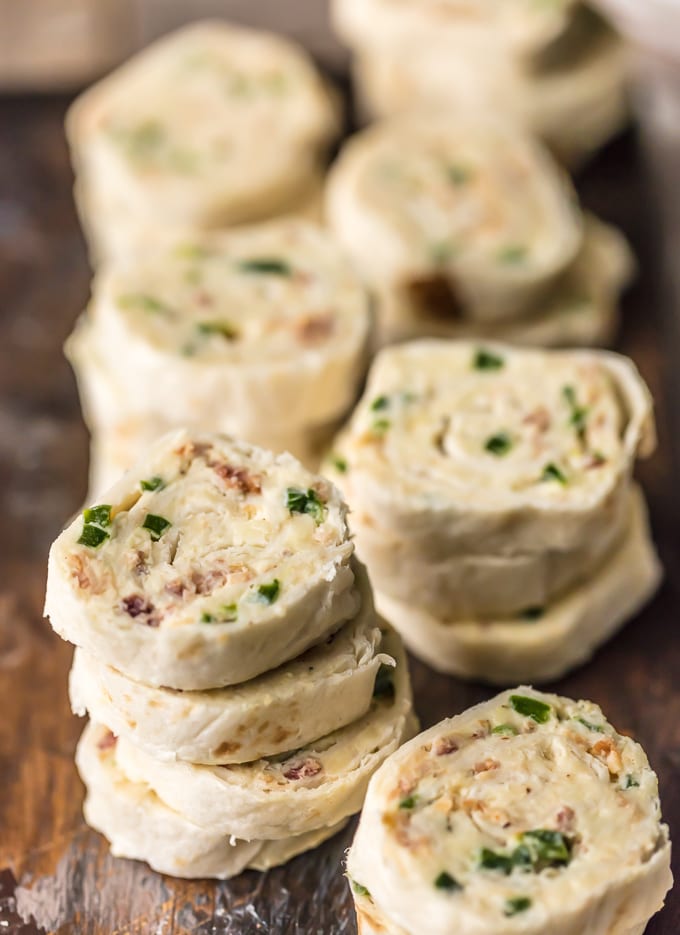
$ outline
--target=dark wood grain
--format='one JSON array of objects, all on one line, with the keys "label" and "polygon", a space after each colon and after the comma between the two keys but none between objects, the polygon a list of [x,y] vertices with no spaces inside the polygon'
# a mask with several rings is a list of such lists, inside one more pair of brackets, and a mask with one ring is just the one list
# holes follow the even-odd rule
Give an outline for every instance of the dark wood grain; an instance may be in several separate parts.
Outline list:
[{"label": "dark wood grain", "polygon": [[[47,548],[63,523],[78,508],[85,491],[86,443],[73,378],[61,354],[61,344],[87,297],[88,275],[84,251],[71,201],[71,177],[61,131],[64,99],[16,99],[0,103],[0,933],[199,933],[221,935],[350,935],[355,932],[349,896],[339,868],[353,829],[313,853],[265,875],[248,873],[229,883],[188,883],[161,877],[140,864],[112,859],[103,840],[84,826],[81,816],[82,790],[72,761],[81,725],[69,712],[65,686],[71,653],[41,618]],[[628,231],[641,262],[641,278],[626,300],[626,324],[619,347],[636,360],[658,399],[660,452],[639,471],[650,498],[655,533],[667,573],[666,583],[655,601],[589,664],[555,686],[559,692],[598,701],[616,725],[642,741],[660,777],[664,813],[680,841],[680,555],[676,449],[680,356],[663,283],[661,228],[636,141],[632,135],[614,144],[588,171],[580,184],[587,204]],[[417,704],[424,726],[491,695],[487,688],[437,676],[416,663],[412,666]],[[680,930],[680,894],[675,893],[649,927],[649,935],[676,935]]]}]

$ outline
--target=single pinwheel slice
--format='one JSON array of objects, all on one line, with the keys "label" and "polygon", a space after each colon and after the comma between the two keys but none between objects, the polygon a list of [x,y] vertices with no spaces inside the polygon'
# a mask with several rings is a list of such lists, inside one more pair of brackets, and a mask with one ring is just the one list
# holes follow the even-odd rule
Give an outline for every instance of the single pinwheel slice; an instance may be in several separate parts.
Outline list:
[{"label": "single pinwheel slice", "polygon": [[485,322],[508,320],[528,314],[577,257],[583,242],[583,218],[570,182],[541,145],[512,122],[483,118],[474,112],[451,114],[440,112],[397,118],[364,130],[346,144],[330,174],[326,200],[327,222],[363,276],[386,301],[412,302],[417,308],[424,294],[444,293],[462,317]]},{"label": "single pinwheel slice", "polygon": [[50,549],[45,611],[58,634],[131,678],[156,686],[200,690],[244,682],[299,655],[356,616],[362,603],[352,564],[353,547],[346,522],[346,507],[336,488],[288,455],[276,455],[225,436],[178,431],[160,439],[106,495],[67,527]]},{"label": "single pinwheel slice", "polygon": [[387,48],[396,46],[427,45],[443,40],[456,45],[483,41],[490,50],[512,49],[517,54],[529,54],[540,50],[563,34],[569,27],[578,0],[558,0],[548,3],[537,3],[533,0],[511,0],[501,3],[490,3],[485,0],[417,0],[411,3],[400,0],[334,0],[331,7],[334,26],[340,37],[354,48]]},{"label": "single pinwheel slice", "polygon": [[641,932],[652,915],[660,909],[671,883],[669,830],[661,821],[657,779],[640,744],[614,730],[596,704],[541,693],[523,686],[504,693],[422,733],[391,756],[372,778],[358,829],[347,860],[348,877],[361,908],[362,931],[415,935],[622,935]]},{"label": "single pinwheel slice", "polygon": [[129,780],[117,765],[115,753],[116,738],[108,728],[92,722],[85,729],[76,753],[77,767],[87,790],[83,813],[88,824],[109,839],[113,856],[144,860],[156,871],[182,878],[231,878],[247,868],[262,870],[285,863],[295,856],[316,846],[339,831],[345,822],[281,840],[234,840],[214,830],[198,827],[162,803],[147,786]]},{"label": "single pinwheel slice", "polygon": [[[650,534],[643,495],[639,489],[634,489],[630,501],[630,510],[622,540],[604,561],[594,565],[590,575],[557,598],[543,605],[527,603],[522,611],[513,616],[503,615],[481,619],[453,620],[439,619],[414,605],[376,593],[377,608],[398,630],[413,653],[438,671],[501,685],[522,681],[541,683],[556,679],[589,659],[598,648],[649,601],[660,584],[662,571]],[[492,578],[489,574],[488,588],[492,587]]]},{"label": "single pinwheel slice", "polygon": [[[156,42],[79,97],[67,116],[67,129],[76,175],[76,197],[83,222],[95,256],[132,255],[141,238],[134,238],[135,223],[143,230],[194,227],[199,229],[218,228],[280,214],[303,197],[339,127],[337,103],[307,53],[287,39],[215,21],[194,23]],[[131,245],[115,229],[120,218],[133,235]]]},{"label": "single pinwheel slice", "polygon": [[325,640],[296,659],[243,684],[209,691],[187,692],[149,686],[131,679],[77,648],[70,677],[71,704],[76,714],[87,714],[156,758],[212,765],[246,762],[300,748],[358,719],[368,712],[379,667],[394,664],[390,656],[386,654],[364,569],[356,567],[362,601],[359,615]]},{"label": "single pinwheel slice", "polygon": [[116,759],[124,774],[133,781],[143,783],[155,792],[161,801],[196,825],[241,839],[278,839],[306,833],[324,826],[332,827],[361,808],[369,778],[387,756],[416,731],[406,656],[397,634],[390,633],[385,640],[384,651],[396,661],[396,668],[385,666],[377,675],[371,707],[362,718],[295,751],[249,763],[209,766],[157,760],[121,736],[116,744]]},{"label": "single pinwheel slice", "polygon": [[623,535],[629,512],[629,488],[635,458],[649,454],[656,444],[649,391],[630,360],[607,352],[518,350],[505,345],[425,340],[383,350],[373,364],[366,391],[347,428],[337,438],[326,471],[342,488],[352,509],[351,520],[358,547],[378,592],[448,620],[501,614],[505,620],[534,603],[545,603],[589,576]]},{"label": "single pinwheel slice", "polygon": [[371,320],[369,295],[329,234],[307,222],[291,219],[228,232],[195,234],[162,245],[127,262],[105,266],[96,277],[89,309],[67,343],[67,351],[78,376],[88,422],[97,431],[133,418],[159,421],[170,426],[207,426],[255,441],[310,433],[341,417],[354,400],[365,367]]}]

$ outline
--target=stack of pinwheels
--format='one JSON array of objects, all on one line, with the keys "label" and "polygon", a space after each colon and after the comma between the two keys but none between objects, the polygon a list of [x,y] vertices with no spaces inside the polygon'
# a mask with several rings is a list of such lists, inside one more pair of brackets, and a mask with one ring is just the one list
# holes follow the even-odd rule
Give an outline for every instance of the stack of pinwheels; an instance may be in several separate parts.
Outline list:
[{"label": "stack of pinwheels", "polygon": [[415,730],[407,665],[399,638],[376,618],[366,574],[354,558],[346,520],[346,508],[336,488],[288,455],[279,456],[225,437],[176,432],[164,437],[106,494],[106,502],[90,507],[60,535],[50,553],[46,608],[54,630],[77,646],[70,686],[74,710],[91,715],[77,751],[77,764],[87,788],[85,819],[109,839],[114,854],[146,860],[156,870],[184,877],[230,877],[248,866],[263,869],[283,862],[333,835],[361,805],[371,773]]}]

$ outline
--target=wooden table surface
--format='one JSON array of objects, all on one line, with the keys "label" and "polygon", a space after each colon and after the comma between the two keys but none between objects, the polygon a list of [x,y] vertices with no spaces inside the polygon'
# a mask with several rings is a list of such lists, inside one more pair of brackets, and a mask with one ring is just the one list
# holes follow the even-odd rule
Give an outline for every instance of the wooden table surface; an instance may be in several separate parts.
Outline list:
[{"label": "wooden table surface", "polygon": [[[82,723],[70,714],[65,687],[72,649],[53,634],[41,616],[48,545],[84,498],[87,446],[73,378],[61,352],[62,343],[88,296],[88,269],[71,199],[71,177],[61,129],[65,99],[0,99],[0,933],[189,933],[299,935],[353,935],[355,928],[341,862],[352,828],[316,851],[264,876],[248,872],[230,883],[184,882],[156,875],[142,864],[112,859],[102,838],[86,828],[81,817],[83,791],[72,761]],[[641,276],[625,302],[625,326],[619,347],[635,359],[656,396],[661,449],[638,473],[649,495],[654,531],[667,572],[664,588],[645,612],[597,654],[593,662],[553,686],[558,692],[599,702],[617,727],[631,732],[645,747],[660,779],[663,808],[677,842],[675,872],[679,877],[680,827],[680,561],[677,436],[680,354],[673,317],[661,292],[661,229],[636,139],[631,133],[608,149],[578,182],[587,204],[626,229],[641,261]],[[420,664],[412,665],[418,710],[424,727],[492,694],[488,688],[435,675]],[[647,930],[650,935],[677,935],[680,931],[680,891],[675,892]]]}]

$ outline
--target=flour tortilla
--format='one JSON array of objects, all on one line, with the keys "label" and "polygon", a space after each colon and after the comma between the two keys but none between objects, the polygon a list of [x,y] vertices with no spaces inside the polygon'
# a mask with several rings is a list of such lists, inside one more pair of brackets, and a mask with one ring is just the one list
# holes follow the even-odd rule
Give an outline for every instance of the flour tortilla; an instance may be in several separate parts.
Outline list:
[{"label": "flour tortilla", "polygon": [[[337,490],[288,455],[277,455],[221,435],[191,433],[181,430],[159,440],[115,486],[108,491],[89,525],[87,510],[60,535],[50,550],[46,607],[52,626],[61,636],[130,677],[154,686],[199,690],[240,683],[288,661],[332,633],[358,614],[361,602],[351,561],[353,550],[346,521],[346,507]],[[109,505],[109,525],[97,527],[97,517],[106,513]]]},{"label": "flour tortilla", "polygon": [[134,681],[77,648],[70,676],[71,705],[76,714],[88,714],[96,721],[107,724],[117,736],[125,737],[155,758],[211,765],[247,762],[297,749],[364,716],[369,708],[379,666],[393,664],[391,657],[382,651],[382,640],[365,571],[361,568],[358,577],[362,598],[360,614],[331,637],[289,663],[239,686],[202,692],[182,692],[150,686]]},{"label": "flour tortilla", "polygon": [[[546,695],[521,685],[439,724],[412,740],[386,762],[372,778],[357,833],[346,862],[349,877],[366,890],[388,924],[414,935],[504,935],[520,931],[525,935],[591,935],[638,930],[661,906],[671,883],[669,830],[661,821],[657,779],[640,744],[617,733],[594,703]],[[508,900],[529,900],[521,913],[507,914]],[[493,868],[497,857],[517,855],[513,862]],[[536,843],[547,836],[555,850],[547,853]],[[434,884],[444,872],[449,887]],[[515,851],[522,846],[524,863]]]},{"label": "flour tortilla", "polygon": [[317,226],[305,221],[289,219],[228,232],[193,234],[139,254],[134,260],[104,266],[95,278],[90,306],[65,347],[77,373],[89,423],[98,427],[136,418],[179,426],[210,422],[214,430],[264,439],[302,436],[340,418],[353,402],[365,368],[371,321],[369,294],[331,237]]},{"label": "flour tortilla", "polygon": [[583,218],[570,182],[542,146],[516,124],[498,117],[481,117],[473,107],[454,114],[426,110],[377,124],[348,140],[330,172],[326,198],[327,223],[368,283],[379,291],[389,288],[417,296],[434,285],[446,284],[467,318],[486,323],[511,320],[528,313],[575,260],[583,244]]},{"label": "flour tortilla", "polygon": [[[545,351],[522,349],[487,342],[424,340],[382,350],[375,359],[364,394],[347,427],[336,440],[326,472],[342,487],[358,527],[371,526],[373,534],[402,539],[414,562],[442,563],[450,557],[541,555],[551,551],[576,552],[602,535],[602,529],[627,513],[630,479],[636,458],[652,453],[655,443],[651,395],[631,360],[603,351]],[[379,579],[376,588],[386,590]]]},{"label": "flour tortilla", "polygon": [[520,124],[543,140],[564,164],[574,169],[622,128],[629,118],[627,49],[621,38],[602,22],[597,22],[566,61],[556,67],[530,67],[509,48],[489,50],[488,36],[454,46],[442,36],[427,45],[368,46],[361,48],[353,64],[354,81],[361,115],[367,120],[387,117],[432,106],[449,109],[454,113],[474,102],[480,111],[513,115]]},{"label": "flour tortilla", "polygon": [[622,542],[602,565],[594,569],[591,576],[553,602],[536,609],[536,617],[501,617],[480,622],[473,619],[452,622],[436,618],[422,610],[378,593],[376,599],[378,610],[399,630],[411,652],[439,671],[502,685],[523,680],[543,683],[559,678],[574,667],[587,661],[597,649],[650,600],[660,584],[662,569],[651,540],[644,500],[640,490],[636,488],[631,499],[630,525]]},{"label": "flour tortilla", "polygon": [[279,841],[235,841],[210,829],[199,828],[162,803],[148,787],[128,780],[115,762],[115,740],[107,727],[91,722],[85,729],[76,753],[77,768],[87,788],[84,810],[86,822],[109,839],[113,856],[143,860],[159,872],[186,879],[205,878],[229,879],[247,868],[263,870],[285,863],[297,855],[315,847],[341,830],[345,822]]},{"label": "flour tortilla", "polygon": [[369,778],[387,756],[415,731],[406,657],[398,637],[391,633],[385,640],[385,651],[396,660],[392,696],[378,695],[363,718],[294,752],[246,764],[211,767],[156,760],[121,736],[116,744],[116,759],[126,776],[153,789],[162,801],[197,825],[249,840],[255,838],[280,839],[311,831],[324,825],[333,826],[360,809]]},{"label": "flour tortilla", "polygon": [[[76,194],[86,231],[94,234],[95,254],[117,253],[121,239],[115,235],[115,220],[129,215],[143,226],[218,228],[282,213],[306,190],[309,179],[317,175],[329,145],[340,129],[337,101],[305,52],[287,39],[214,20],[192,24],[157,41],[79,97],[68,113],[66,125],[77,179]],[[112,222],[113,240],[106,234],[107,218]]]}]

